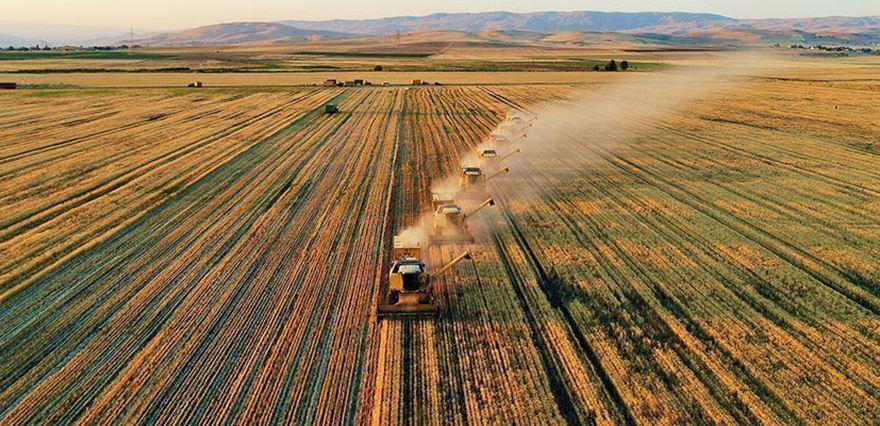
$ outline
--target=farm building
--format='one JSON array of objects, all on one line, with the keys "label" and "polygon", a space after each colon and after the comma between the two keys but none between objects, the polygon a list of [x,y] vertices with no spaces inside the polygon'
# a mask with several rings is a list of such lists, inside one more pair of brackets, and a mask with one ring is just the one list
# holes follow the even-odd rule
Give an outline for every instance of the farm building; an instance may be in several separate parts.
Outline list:
[{"label": "farm building", "polygon": [[412,85],[420,85],[422,84],[422,80],[420,79],[413,79],[412,81]]},{"label": "farm building", "polygon": [[333,87],[337,86],[337,80],[335,79],[328,79],[324,81],[323,86],[329,87]]}]

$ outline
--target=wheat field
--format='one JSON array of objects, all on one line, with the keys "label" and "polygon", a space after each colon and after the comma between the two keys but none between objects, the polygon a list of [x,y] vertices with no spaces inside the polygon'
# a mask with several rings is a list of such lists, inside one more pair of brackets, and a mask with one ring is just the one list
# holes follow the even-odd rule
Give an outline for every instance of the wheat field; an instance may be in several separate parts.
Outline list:
[{"label": "wheat field", "polygon": [[[180,92],[140,89],[46,96],[0,95],[0,424],[243,424],[335,424],[784,425],[875,425],[880,423],[880,119],[876,80],[786,77],[754,78],[694,100],[667,114],[644,114],[634,93],[623,112],[591,108],[590,117],[636,123],[623,136],[617,129],[558,130],[561,152],[542,151],[540,138],[522,140],[523,154],[510,162],[512,172],[488,185],[497,205],[475,223],[475,245],[430,247],[428,261],[436,268],[467,248],[475,259],[440,278],[434,290],[443,312],[438,319],[377,319],[374,312],[381,280],[388,271],[392,236],[418,222],[430,208],[432,187],[453,176],[511,110],[540,114],[547,104],[563,109],[598,89],[593,84],[485,85]],[[338,103],[341,114],[322,114],[327,102]]]}]

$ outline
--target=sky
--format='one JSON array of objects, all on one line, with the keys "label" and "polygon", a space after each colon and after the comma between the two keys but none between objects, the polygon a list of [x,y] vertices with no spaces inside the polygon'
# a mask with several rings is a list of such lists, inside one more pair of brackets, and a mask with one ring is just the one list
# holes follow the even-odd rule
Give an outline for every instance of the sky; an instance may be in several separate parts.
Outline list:
[{"label": "sky", "polygon": [[[120,28],[130,27],[157,30],[181,29],[216,23],[240,21],[271,21],[289,19],[320,20],[337,18],[348,19],[375,18],[405,15],[424,15],[437,12],[478,12],[502,10],[516,12],[585,10],[634,12],[639,11],[678,11],[714,13],[736,18],[786,18],[836,15],[851,16],[880,15],[880,0],[613,0],[442,0],[434,2],[414,0],[343,0],[321,1],[284,0],[2,0],[2,21],[30,22]],[[5,31],[0,22],[0,34]]]}]

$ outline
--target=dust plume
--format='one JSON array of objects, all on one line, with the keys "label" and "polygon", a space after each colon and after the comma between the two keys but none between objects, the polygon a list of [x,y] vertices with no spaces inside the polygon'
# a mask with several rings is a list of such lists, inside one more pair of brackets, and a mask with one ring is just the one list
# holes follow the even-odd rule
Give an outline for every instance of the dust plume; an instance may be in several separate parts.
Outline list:
[{"label": "dust plume", "polygon": [[399,232],[395,237],[395,241],[407,247],[419,247],[426,248],[428,241],[428,231],[430,224],[430,214],[424,214],[420,216],[418,223],[415,224]]},{"label": "dust plume", "polygon": [[[432,193],[453,199],[467,213],[491,195],[504,200],[513,208],[534,203],[548,189],[564,185],[598,157],[598,152],[614,152],[626,141],[634,139],[664,117],[682,113],[690,102],[698,101],[743,82],[754,73],[774,66],[770,57],[756,54],[730,54],[707,62],[702,66],[661,72],[616,74],[613,82],[603,85],[593,85],[566,100],[546,104],[532,110],[513,112],[486,140],[460,159],[460,166],[478,166],[487,178],[507,166],[511,172],[488,183],[488,191],[477,195],[460,193],[457,175],[433,184]],[[425,248],[432,223],[432,214],[427,212],[418,223],[400,234],[410,241],[419,241]],[[491,207],[475,222],[470,222],[470,232],[477,237],[495,224]],[[494,150],[494,157],[486,158],[485,150]],[[513,115],[520,118],[514,126]]]},{"label": "dust plume", "polygon": [[555,102],[521,113],[527,119],[531,114],[538,117],[522,141],[498,147],[487,141],[483,146],[497,149],[502,156],[518,148],[522,151],[508,160],[511,172],[493,185],[493,192],[498,192],[511,201],[525,202],[572,177],[597,158],[600,152],[615,152],[623,143],[641,135],[655,123],[668,116],[685,113],[687,105],[728,89],[744,82],[752,75],[770,70],[780,65],[771,56],[753,53],[723,55],[698,67],[661,72],[615,75],[617,81],[601,86],[592,86],[564,101]]}]

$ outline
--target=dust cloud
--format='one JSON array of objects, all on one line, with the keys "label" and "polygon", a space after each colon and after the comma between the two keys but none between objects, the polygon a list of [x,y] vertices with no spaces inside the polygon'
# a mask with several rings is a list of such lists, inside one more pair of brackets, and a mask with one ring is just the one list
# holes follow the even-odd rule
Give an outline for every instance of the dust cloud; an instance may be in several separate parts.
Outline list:
[{"label": "dust cloud", "polygon": [[563,184],[596,159],[600,152],[614,152],[625,142],[634,139],[664,117],[687,113],[688,105],[739,85],[756,75],[770,71],[781,63],[774,56],[755,53],[725,54],[699,66],[666,71],[615,76],[618,80],[607,84],[590,86],[567,100],[548,103],[529,111],[513,112],[527,120],[533,116],[538,118],[527,132],[527,137],[516,143],[494,145],[488,140],[483,146],[498,150],[500,156],[519,148],[522,153],[512,156],[506,163],[512,171],[493,185],[493,190],[503,194],[508,200],[528,203],[551,187]]},{"label": "dust cloud", "polygon": [[[660,72],[620,74],[613,83],[589,86],[566,100],[549,103],[528,111],[510,111],[508,119],[517,116],[520,124],[511,126],[511,120],[504,121],[488,138],[460,160],[461,166],[479,166],[486,177],[508,166],[510,172],[490,182],[486,191],[476,196],[461,193],[457,175],[433,184],[432,193],[452,196],[465,212],[469,212],[479,203],[493,195],[519,207],[533,203],[549,188],[564,185],[597,158],[597,146],[606,151],[615,151],[622,142],[635,138],[653,123],[665,117],[685,112],[688,103],[701,100],[742,83],[753,75],[774,68],[773,58],[765,55],[740,53],[724,55],[699,66]],[[428,233],[432,226],[432,212],[428,212],[415,224],[397,235],[405,241],[427,247]],[[489,208],[469,229],[478,238],[497,223],[496,208]],[[483,150],[495,150],[496,158],[482,158]]]}]

